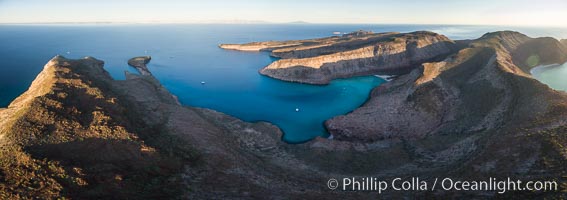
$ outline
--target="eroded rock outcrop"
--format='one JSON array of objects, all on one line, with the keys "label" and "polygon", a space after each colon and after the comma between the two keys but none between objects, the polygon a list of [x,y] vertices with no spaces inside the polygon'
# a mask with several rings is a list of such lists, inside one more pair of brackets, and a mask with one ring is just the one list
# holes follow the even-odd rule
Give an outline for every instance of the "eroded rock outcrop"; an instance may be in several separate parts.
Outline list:
[{"label": "eroded rock outcrop", "polygon": [[[535,80],[525,71],[530,65],[522,66],[529,57],[537,55],[541,64],[563,61],[560,52],[565,50],[546,39],[533,39],[514,32],[498,32],[488,34],[440,62],[423,63],[419,68],[375,89],[369,101],[359,109],[347,115],[330,120],[326,124],[335,139],[317,138],[307,143],[291,145],[282,142],[280,129],[267,123],[248,123],[216,111],[182,106],[152,75],[127,74],[126,81],[113,80],[103,68],[103,62],[92,58],[72,60],[57,56],[48,63],[27,92],[18,98],[6,109],[0,109],[0,198],[5,199],[55,198],[100,199],[216,199],[220,198],[253,199],[353,199],[382,197],[387,198],[460,198],[515,197],[564,198],[565,194],[560,191],[535,192],[511,191],[499,195],[496,191],[424,191],[346,192],[328,190],[327,183],[330,178],[371,177],[388,181],[398,177],[417,177],[430,183],[437,177],[450,177],[454,180],[486,180],[491,177],[503,180],[509,177],[521,180],[555,180],[562,188],[567,184],[565,177],[567,133],[567,94],[555,91]],[[542,51],[524,50],[533,47]]]},{"label": "eroded rock outcrop", "polygon": [[416,32],[403,34],[397,33],[386,33],[378,34],[363,32],[358,32],[351,34],[347,34],[342,37],[349,39],[328,42],[324,45],[300,44],[285,48],[272,49],[272,56],[284,58],[274,62],[260,71],[260,73],[281,80],[304,83],[317,84],[326,84],[334,79],[365,75],[398,75],[406,73],[421,63],[441,59],[457,50],[459,45],[445,36],[430,32]]},{"label": "eroded rock outcrop", "polygon": [[[462,50],[441,62],[425,63],[418,69],[393,81],[377,88],[373,91],[370,99],[364,106],[345,116],[340,116],[326,122],[327,128],[337,139],[370,141],[389,138],[418,139],[433,134],[445,132],[471,132],[501,128],[502,124],[510,120],[527,116],[509,116],[510,113],[529,108],[535,113],[549,111],[545,100],[554,99],[545,95],[560,96],[563,95],[532,79],[529,73],[530,68],[539,65],[567,62],[567,51],[557,40],[550,38],[541,38],[533,39],[516,32],[497,32],[490,33],[471,43],[470,47]],[[517,84],[525,84],[531,82],[529,90],[541,90],[541,105],[516,105],[518,100],[533,99],[517,89]],[[528,111],[521,115],[529,115]]]},{"label": "eroded rock outcrop", "polygon": [[[359,194],[329,192],[326,183],[330,177],[346,177],[356,174],[367,173],[378,174],[379,170],[393,167],[389,165],[378,167],[384,163],[369,162],[367,158],[381,154],[380,146],[366,147],[320,139],[302,145],[289,145],[281,141],[282,134],[278,128],[267,123],[248,123],[216,111],[182,106],[153,76],[126,73],[127,80],[113,80],[103,67],[103,62],[91,57],[75,60],[57,56],[51,60],[26,92],[18,98],[7,108],[0,110],[0,195],[1,199],[61,198],[94,199],[197,199],[232,198],[254,199],[263,198],[357,198],[375,196],[377,193]],[[359,158],[354,159],[365,168],[348,166],[353,158],[338,156],[342,154],[360,154]],[[326,164],[331,160],[337,161],[332,165]]]},{"label": "eroded rock outcrop", "polygon": [[135,57],[128,60],[128,65],[132,66],[132,67],[136,68],[139,73],[144,76],[148,76],[152,74],[151,73],[148,69],[146,65],[150,62],[151,58],[150,56],[141,56],[139,57]]},{"label": "eroded rock outcrop", "polygon": [[[529,72],[532,66],[567,62],[565,48],[557,40],[550,38],[530,38],[518,32],[505,31],[501,32],[489,33],[474,41],[466,48],[440,62],[425,63],[418,69],[374,89],[368,102],[351,113],[328,120],[325,124],[334,139],[359,143],[375,143],[380,141],[384,143],[403,141],[405,152],[417,159],[423,164],[428,163],[428,167],[443,165],[458,166],[454,175],[461,177],[497,176],[532,177],[538,179],[552,178],[542,174],[538,170],[548,173],[562,174],[566,162],[563,145],[567,140],[567,93],[556,91],[532,78]],[[465,159],[466,165],[456,164]],[[546,160],[552,161],[548,165],[542,164]],[[511,171],[519,174],[511,175]]]},{"label": "eroded rock outcrop", "polygon": [[[0,126],[0,134],[3,138],[1,142],[0,165],[1,176],[0,195],[2,199],[36,198],[49,199],[71,197],[80,199],[89,198],[153,198],[183,194],[183,181],[179,176],[185,162],[190,163],[196,158],[191,147],[184,147],[165,141],[174,140],[177,136],[167,134],[162,130],[155,129],[155,125],[161,123],[157,120],[147,123],[137,116],[148,116],[145,109],[132,110],[136,103],[127,99],[137,95],[145,95],[145,101],[152,102],[154,106],[167,105],[176,101],[167,96],[158,95],[154,92],[156,87],[150,84],[132,85],[143,80],[114,81],[103,68],[103,62],[90,57],[78,60],[71,60],[56,55],[44,68],[26,92],[11,103],[9,107],[1,112],[3,122]],[[115,86],[141,91],[139,94],[131,93],[126,98],[123,90],[117,90]],[[141,183],[154,180],[154,185]],[[169,188],[163,191],[162,186]]]},{"label": "eroded rock outcrop", "polygon": [[393,36],[400,34],[396,32],[375,33],[363,31],[343,35],[342,37],[332,37],[334,40],[323,42],[325,43],[317,42],[313,42],[321,39],[313,39],[301,45],[282,48],[278,48],[271,50],[271,56],[286,59],[291,59],[308,58],[353,50],[384,40],[384,37]]},{"label": "eroded rock outcrop", "polygon": [[[250,124],[214,111],[180,106],[175,98],[149,73],[142,75],[127,74],[127,80],[113,80],[103,68],[103,62],[90,57],[73,61],[57,55],[47,64],[28,90],[10,104],[8,108],[0,110],[0,195],[2,199],[54,198],[103,199],[113,198],[124,199],[203,198],[233,194],[239,196],[234,190],[217,195],[218,189],[209,188],[217,184],[224,185],[248,182],[240,177],[252,173],[247,166],[241,169],[236,165],[244,158],[231,148],[239,149],[240,143],[236,136],[243,138],[260,135],[254,139],[278,143],[281,135],[278,128],[266,123]],[[196,185],[204,190],[200,192],[191,192]],[[214,184],[199,180],[215,180],[222,180]],[[249,149],[267,148],[263,146],[253,146]],[[137,68],[141,74],[148,68]],[[235,174],[229,170],[238,170]],[[145,58],[142,63],[147,64]]]}]

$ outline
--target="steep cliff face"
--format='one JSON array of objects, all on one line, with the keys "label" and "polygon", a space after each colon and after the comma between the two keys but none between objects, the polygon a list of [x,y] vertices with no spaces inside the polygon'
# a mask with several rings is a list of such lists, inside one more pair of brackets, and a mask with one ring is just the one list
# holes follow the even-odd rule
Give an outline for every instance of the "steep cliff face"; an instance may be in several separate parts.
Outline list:
[{"label": "steep cliff face", "polygon": [[[471,41],[452,41],[444,36],[429,32],[418,32],[403,34],[393,32],[387,33],[377,33],[358,31],[338,37],[334,37],[306,40],[257,42],[245,44],[232,44],[220,45],[221,48],[239,50],[263,50],[272,52],[272,56],[283,58],[262,69],[259,73],[281,80],[313,84],[328,84],[332,79],[364,75],[398,75],[407,73],[422,63],[442,60],[446,56],[454,53]],[[523,70],[547,63],[558,63],[565,59],[567,46],[567,40],[558,41],[552,38],[540,38],[532,39],[516,32],[508,31],[487,34],[477,40],[485,41],[480,45],[507,45],[501,47],[513,56],[515,64]],[[553,46],[562,50],[546,53],[545,48]],[[502,40],[506,40],[506,44],[496,44]]]},{"label": "steep cliff face", "polygon": [[129,65],[137,69],[137,71],[139,71],[141,75],[146,76],[152,75],[151,74],[151,73],[147,67],[146,65],[150,62],[151,58],[150,56],[142,56],[138,57],[132,58],[128,60],[128,65]]},{"label": "steep cliff face", "polygon": [[[416,33],[388,35],[364,44],[350,44],[351,50],[340,50],[336,53],[321,55],[313,57],[294,59],[285,59],[279,60],[262,69],[259,73],[275,78],[288,81],[315,84],[327,84],[332,80],[338,78],[345,78],[354,76],[378,74],[389,75],[397,75],[406,73],[421,63],[441,58],[453,52],[456,48],[455,43],[444,36],[429,32],[414,32]],[[311,49],[308,51],[320,51],[320,49]]]},{"label": "steep cliff face", "polygon": [[381,41],[388,40],[392,37],[400,34],[395,32],[378,33],[366,32],[353,32],[355,33],[346,34],[339,38],[335,40],[326,42],[322,44],[312,43],[306,43],[302,45],[290,47],[273,49],[271,55],[274,57],[285,59],[309,58],[324,55],[354,50],[367,46],[368,46]]},{"label": "steep cliff face", "polygon": [[[103,68],[103,62],[89,57],[78,60],[70,60],[57,55],[48,63],[27,91],[15,100],[8,108],[0,110],[0,199],[28,199],[33,198],[52,199],[61,197],[83,199],[149,199],[190,198],[201,195],[214,194],[213,184],[192,180],[196,178],[203,180],[227,178],[214,184],[227,185],[228,180],[236,184],[248,181],[228,170],[239,170],[238,173],[248,173],[253,168],[248,166],[241,170],[237,167],[238,159],[251,159],[238,156],[234,148],[238,148],[242,139],[251,135],[266,132],[255,139],[264,141],[279,142],[279,129],[266,123],[249,124],[217,112],[180,106],[177,101],[150,73],[137,75],[127,73],[127,80],[121,81],[113,80]],[[207,191],[195,192],[195,186]],[[220,178],[215,176],[219,173],[226,174]]]},{"label": "steep cliff face", "polygon": [[[307,144],[291,145],[282,142],[280,129],[267,123],[247,123],[233,117],[212,110],[180,106],[175,97],[166,90],[150,73],[137,75],[126,72],[126,80],[113,80],[103,68],[103,62],[92,58],[72,60],[57,56],[48,63],[27,92],[14,101],[8,108],[0,109],[0,199],[51,199],[62,198],[85,199],[204,199],[227,198],[247,199],[308,198],[356,198],[371,197],[377,194],[331,193],[325,184],[329,177],[347,177],[353,174],[378,174],[382,169],[395,167],[406,161],[400,159],[392,165],[374,161],[388,159],[383,155],[380,159],[367,159],[384,153],[375,147],[364,150],[353,144],[346,144],[320,138]],[[147,69],[144,57],[137,57],[138,62],[132,65],[143,64],[138,70]],[[365,166],[364,168],[349,166],[354,161]],[[332,160],[337,161],[332,166],[327,163]],[[355,154],[359,157],[341,156]]]},{"label": "steep cliff face", "polygon": [[[525,61],[537,56],[537,65],[543,64],[563,63],[567,61],[567,53],[557,40],[546,38],[533,39],[517,32],[498,32],[488,34],[471,43],[470,47],[462,50],[441,62],[425,63],[418,69],[374,90],[369,101],[362,107],[347,115],[334,118],[326,122],[327,128],[337,139],[370,141],[388,138],[419,139],[428,135],[446,132],[471,132],[501,128],[502,124],[512,119],[524,118],[530,115],[530,111],[520,114],[518,113],[529,108],[535,113],[550,111],[546,105],[553,104],[545,100],[558,98],[563,95],[532,79],[529,74],[529,68],[537,66],[525,64]],[[534,99],[518,90],[517,85],[531,82],[528,91],[537,90],[542,92],[533,95],[541,95],[541,105],[516,105],[518,100]]]},{"label": "steep cliff face", "polygon": [[[175,98],[150,73],[138,75],[126,73],[127,80],[113,80],[103,68],[103,62],[92,58],[72,60],[57,56],[48,63],[27,92],[12,103],[7,109],[0,109],[0,199],[49,199],[62,198],[85,199],[203,199],[226,198],[258,199],[265,198],[362,198],[375,197],[376,193],[331,193],[325,184],[330,177],[349,177],[353,175],[384,175],[383,169],[389,169],[388,174],[402,174],[410,171],[395,168],[409,161],[405,153],[398,153],[399,145],[395,145],[394,150],[378,145],[364,146],[319,138],[306,144],[291,145],[281,142],[281,133],[277,127],[266,123],[248,123],[212,110],[180,106]],[[350,166],[353,161],[362,166]],[[387,196],[396,196],[401,194],[383,194]],[[382,156],[388,152],[393,156]]]},{"label": "steep cliff face", "polygon": [[567,94],[553,90],[529,76],[529,70],[532,65],[525,64],[525,60],[532,56],[539,56],[537,64],[563,63],[567,61],[564,49],[557,40],[546,38],[533,39],[516,32],[498,32],[488,34],[472,42],[470,46],[449,57],[441,62],[425,63],[419,68],[406,75],[380,86],[373,91],[369,101],[351,113],[328,120],[325,125],[336,140],[360,143],[372,143],[381,142],[392,145],[402,141],[406,153],[427,167],[444,166],[456,166],[457,170],[446,170],[448,174],[454,173],[458,177],[477,177],[481,174],[492,176],[536,177],[545,178],[538,170],[546,171],[546,173],[564,174],[562,165],[566,163],[564,144],[567,140]]},{"label": "steep cliff face", "polygon": [[449,54],[453,53],[459,49],[460,45],[444,36],[435,33],[423,31],[403,34],[394,32],[378,33],[363,31],[358,31],[341,36],[307,40],[257,42],[245,44],[221,44],[220,48],[246,51],[257,50],[271,51],[273,56],[281,59],[260,70],[260,73],[277,79],[294,82],[314,84],[327,84],[334,79],[365,75],[396,75],[405,74],[421,63],[438,60]]},{"label": "steep cliff face", "polygon": [[[118,98],[119,94],[110,90],[113,81],[102,67],[103,62],[90,57],[79,60],[69,60],[58,55],[50,61],[32,84],[29,90],[15,100],[7,109],[2,111],[4,118],[0,128],[0,133],[3,137],[0,158],[1,181],[0,186],[1,197],[6,199],[29,198],[54,198],[63,197],[86,198],[134,198],[166,196],[183,193],[178,184],[183,184],[178,175],[183,169],[183,162],[193,159],[189,148],[181,148],[181,152],[176,155],[165,153],[163,144],[147,139],[151,135],[168,137],[156,131],[140,127],[135,118],[129,117],[135,113],[130,110],[127,102]],[[162,191],[159,185],[149,186],[140,183],[151,180],[170,188]]]},{"label": "steep cliff face", "polygon": [[[126,73],[127,80],[113,80],[103,68],[103,62],[92,58],[72,60],[57,56],[48,63],[27,92],[15,100],[8,108],[0,109],[0,199],[60,198],[91,199],[212,199],[225,198],[248,199],[329,199],[333,198],[352,199],[383,197],[388,198],[438,198],[535,197],[565,198],[562,192],[509,192],[498,195],[497,191],[403,192],[390,190],[380,194],[376,192],[332,192],[326,185],[329,178],[358,177],[375,177],[381,180],[391,180],[398,177],[418,177],[431,183],[431,177],[450,177],[456,180],[485,180],[487,176],[504,180],[508,177],[521,180],[556,180],[561,188],[567,184],[564,178],[567,161],[567,94],[555,91],[533,79],[520,64],[533,54],[539,55],[541,64],[562,61],[562,56],[553,52],[564,51],[548,39],[532,39],[515,32],[496,32],[470,42],[469,46],[439,62],[424,63],[417,69],[375,89],[368,103],[352,113],[329,120],[325,124],[335,139],[317,138],[307,143],[290,145],[282,142],[280,129],[267,123],[247,123],[233,117],[211,110],[180,106],[176,99],[150,73],[137,75]],[[139,57],[134,65],[142,64],[145,70],[147,60]],[[524,49],[533,47],[550,53],[529,51]]]}]

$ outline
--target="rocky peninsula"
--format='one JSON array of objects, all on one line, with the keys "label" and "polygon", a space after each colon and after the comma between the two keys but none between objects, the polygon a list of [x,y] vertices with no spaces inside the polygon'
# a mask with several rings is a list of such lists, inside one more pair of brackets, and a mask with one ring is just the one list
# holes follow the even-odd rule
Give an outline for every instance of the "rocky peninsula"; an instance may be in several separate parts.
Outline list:
[{"label": "rocky peninsula", "polygon": [[[377,88],[373,91],[370,100],[360,108],[344,116],[339,116],[326,121],[326,127],[337,140],[366,143],[378,141],[404,141],[405,147],[418,157],[425,158],[430,166],[443,165],[460,160],[467,160],[464,166],[458,165],[459,177],[475,177],[474,173],[503,173],[518,172],[520,177],[546,177],[539,170],[559,176],[564,175],[564,166],[566,159],[563,146],[567,138],[567,93],[554,90],[531,77],[529,71],[533,66],[567,62],[567,49],[554,38],[530,38],[520,33],[508,31],[502,32],[488,33],[480,38],[470,42],[469,46],[439,62],[424,63],[417,69]],[[532,63],[535,56],[537,63]],[[550,161],[546,165],[544,160]]]},{"label": "rocky peninsula", "polygon": [[[359,31],[338,37],[314,39],[307,42],[285,41],[279,43],[294,44],[290,47],[266,48],[272,51],[272,55],[281,59],[260,70],[260,73],[277,79],[295,82],[314,84],[327,84],[333,79],[367,75],[398,75],[407,73],[423,62],[437,61],[454,52],[460,47],[457,43],[442,35],[425,31],[401,34],[402,33],[382,33],[378,34],[370,32]],[[241,44],[242,49],[248,47],[258,43]],[[226,47],[221,44],[221,48]]]},{"label": "rocky peninsula", "polygon": [[132,67],[136,68],[139,73],[144,76],[148,76],[152,74],[151,73],[148,69],[146,65],[150,62],[151,58],[151,56],[141,56],[139,57],[135,57],[128,60],[128,65],[132,66]]},{"label": "rocky peninsula", "polygon": [[[256,135],[255,140],[278,143],[281,134],[278,128],[266,123],[250,124],[215,111],[180,106],[176,98],[161,86],[145,66],[150,57],[139,57],[130,60],[141,75],[126,73],[127,80],[113,80],[103,68],[103,62],[91,57],[75,60],[67,59],[61,56],[56,56],[48,62],[27,91],[11,103],[9,107],[0,111],[0,179],[0,198],[5,199],[29,199],[34,198],[51,199],[63,197],[81,199],[141,199],[202,198],[225,195],[237,196],[238,191],[229,190],[224,194],[220,194],[221,189],[213,189],[213,183],[208,181],[221,180],[216,183],[229,188],[236,188],[227,184],[240,184],[235,180],[242,181],[240,177],[253,172],[245,170],[234,172],[228,170],[238,170],[238,164],[251,157],[241,157],[233,148],[240,149],[244,139]],[[249,149],[265,149],[269,146],[248,142]]]},{"label": "rocky peninsula", "polygon": [[[348,176],[352,173],[359,173],[359,168],[343,171],[349,158],[336,159],[342,167],[323,167],[336,155],[323,153],[339,146],[338,154],[351,152],[352,144],[335,143],[325,139],[319,139],[305,144],[291,145],[281,141],[282,133],[277,127],[267,123],[248,123],[216,111],[206,109],[181,106],[174,95],[170,94],[151,74],[144,75],[139,67],[139,75],[126,72],[126,80],[114,80],[103,68],[104,62],[91,57],[75,60],[57,56],[48,62],[27,91],[11,103],[8,108],[0,110],[0,198],[5,199],[52,199],[61,198],[84,199],[194,199],[229,198],[249,199],[268,198],[332,198],[336,197],[353,198],[376,194],[354,194],[329,192],[325,183],[329,177]],[[360,157],[360,162],[369,163],[368,170],[376,165]]]},{"label": "rocky peninsula", "polygon": [[[492,177],[502,180],[508,177],[524,180],[555,180],[563,189],[567,184],[565,177],[567,134],[567,93],[555,91],[531,77],[527,71],[535,64],[565,63],[566,48],[553,38],[530,38],[520,33],[507,31],[487,34],[476,40],[464,42],[449,41],[438,48],[458,45],[458,49],[439,61],[420,61],[422,56],[431,53],[410,51],[398,59],[410,59],[418,66],[374,90],[368,102],[352,113],[329,120],[326,125],[334,139],[318,138],[303,144],[287,144],[281,141],[281,130],[268,123],[249,123],[213,110],[183,106],[149,72],[146,59],[134,59],[140,75],[126,73],[126,80],[113,80],[103,67],[104,62],[91,57],[75,60],[57,56],[50,60],[27,91],[11,103],[8,108],[0,109],[0,199],[51,199],[62,198],[85,199],[342,199],[376,198],[566,198],[562,191],[533,192],[511,191],[499,195],[496,191],[429,191],[343,192],[329,189],[327,183],[330,178],[367,177],[389,180],[396,178],[417,177],[428,182],[437,177],[450,177],[456,180],[476,180]],[[412,38],[412,34],[425,35],[416,38],[445,38],[432,32],[404,34],[404,44],[419,45],[419,39]]]},{"label": "rocky peninsula", "polygon": [[[297,48],[302,49],[307,49],[328,46],[337,43],[355,41],[363,41],[370,38],[382,35],[383,34],[375,34],[370,32],[362,31],[358,31],[350,34],[346,34],[341,37],[337,36],[313,39],[298,40],[280,41],[275,41],[255,42],[243,44],[220,44],[219,47],[223,49],[231,50],[246,51],[266,51],[289,52]],[[278,55],[276,52],[274,55]],[[280,55],[279,57],[284,55]]]},{"label": "rocky peninsula", "polygon": [[364,106],[345,116],[340,116],[327,121],[326,125],[328,129],[336,138],[346,140],[361,140],[368,141],[394,138],[414,140],[428,136],[442,135],[449,132],[470,133],[496,131],[507,126],[518,127],[513,121],[522,118],[534,119],[540,115],[545,115],[565,103],[557,100],[565,97],[564,93],[553,91],[547,86],[533,79],[530,75],[530,69],[536,66],[567,62],[567,49],[554,38],[540,38],[534,39],[517,32],[498,32],[487,34],[480,38],[471,42],[468,47],[440,62],[424,63],[417,69],[406,75],[375,89],[370,99]]}]

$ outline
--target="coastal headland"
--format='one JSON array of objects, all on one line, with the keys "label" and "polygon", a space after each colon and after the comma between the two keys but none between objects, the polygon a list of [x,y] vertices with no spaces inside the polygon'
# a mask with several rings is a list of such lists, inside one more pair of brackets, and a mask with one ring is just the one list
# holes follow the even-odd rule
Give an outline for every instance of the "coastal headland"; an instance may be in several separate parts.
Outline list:
[{"label": "coastal headland", "polygon": [[[27,91],[0,112],[0,197],[4,199],[60,198],[87,199],[200,199],[223,198],[252,199],[263,198],[274,199],[377,198],[420,198],[443,197],[451,198],[520,197],[566,197],[562,191],[538,192],[515,191],[499,194],[495,191],[389,191],[347,192],[329,189],[329,180],[350,177],[373,177],[384,179],[415,177],[426,180],[442,177],[465,180],[474,180],[490,177],[557,181],[563,188],[567,183],[565,175],[567,136],[567,93],[554,90],[534,79],[529,72],[534,66],[567,62],[567,47],[554,38],[531,38],[518,32],[508,31],[489,33],[473,41],[453,41],[442,35],[429,32],[399,33],[371,33],[362,31],[347,35],[320,39],[318,44],[303,40],[292,42],[272,42],[244,48],[248,50],[269,50],[283,58],[279,64],[301,62],[302,67],[313,68],[307,74],[288,72],[295,64],[272,68],[270,74],[281,74],[283,80],[317,84],[323,84],[332,79],[384,72],[396,74],[397,78],[374,89],[368,101],[352,113],[328,120],[325,124],[333,139],[317,138],[302,144],[288,144],[280,140],[282,135],[278,127],[265,122],[249,123],[213,110],[180,105],[176,98],[151,75],[149,57],[135,57],[129,62],[140,74],[126,73],[126,80],[114,80],[104,68],[104,62],[91,57],[71,60],[57,55],[49,61]],[[223,45],[234,49],[241,47]]]}]

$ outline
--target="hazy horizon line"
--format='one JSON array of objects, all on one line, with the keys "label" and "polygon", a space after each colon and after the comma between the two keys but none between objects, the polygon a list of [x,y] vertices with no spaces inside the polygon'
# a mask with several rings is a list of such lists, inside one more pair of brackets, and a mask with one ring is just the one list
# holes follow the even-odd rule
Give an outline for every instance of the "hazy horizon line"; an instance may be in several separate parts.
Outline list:
[{"label": "hazy horizon line", "polygon": [[498,24],[469,24],[465,23],[461,24],[445,23],[351,23],[339,22],[335,23],[331,22],[311,22],[303,21],[281,22],[275,22],[256,20],[212,20],[210,21],[198,21],[176,22],[144,22],[122,21],[105,21],[69,22],[0,22],[0,25],[70,25],[75,24],[79,25],[82,24],[86,25],[109,24],[189,24],[212,25],[216,24],[221,25],[225,24],[228,25],[239,25],[268,24],[313,25],[428,25],[451,26],[494,26],[517,27],[534,27],[557,28],[567,28],[567,25],[563,26],[547,25],[538,25]]}]

